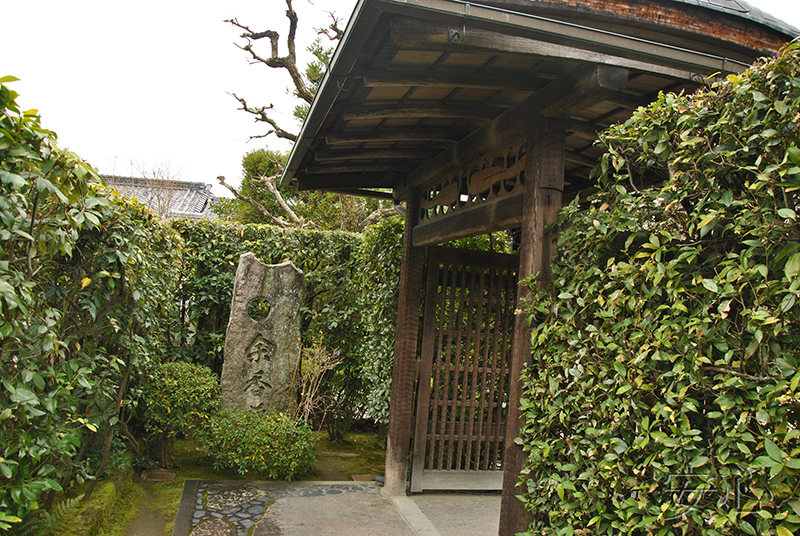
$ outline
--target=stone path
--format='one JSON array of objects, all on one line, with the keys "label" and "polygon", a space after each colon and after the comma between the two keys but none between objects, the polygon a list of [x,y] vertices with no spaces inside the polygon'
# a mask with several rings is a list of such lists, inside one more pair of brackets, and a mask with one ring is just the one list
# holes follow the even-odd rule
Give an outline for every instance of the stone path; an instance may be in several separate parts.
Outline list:
[{"label": "stone path", "polygon": [[[257,526],[274,502],[283,498],[316,497],[325,497],[350,493],[356,493],[378,495],[380,489],[373,483],[339,483],[313,484],[277,482],[215,482],[187,481],[173,535],[208,536],[252,536],[256,534],[278,534],[270,522],[261,523],[260,531]],[[189,510],[186,506],[187,499],[192,499],[193,505],[189,531],[186,533],[185,523],[180,523],[182,515],[186,519]]]},{"label": "stone path", "polygon": [[386,497],[374,482],[344,482],[206,481],[188,480],[185,485],[172,536],[465,536],[497,536],[501,495],[481,493],[432,493]]}]

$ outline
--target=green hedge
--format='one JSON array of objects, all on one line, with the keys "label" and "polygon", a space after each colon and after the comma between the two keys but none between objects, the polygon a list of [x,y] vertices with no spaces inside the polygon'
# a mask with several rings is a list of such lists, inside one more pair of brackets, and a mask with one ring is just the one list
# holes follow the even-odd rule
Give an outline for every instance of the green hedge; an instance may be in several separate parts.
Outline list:
[{"label": "green hedge", "polygon": [[124,200],[91,183],[100,179],[91,168],[74,154],[57,147],[55,134],[43,128],[35,111],[21,111],[16,103],[17,94],[6,85],[14,78],[0,78],[0,382],[0,531],[24,518],[44,497],[89,477],[94,469],[87,460],[88,445],[110,445],[115,427],[124,426],[124,412],[135,403],[136,393],[129,382],[155,358],[163,353],[168,333],[176,316],[172,291],[177,278],[175,251],[180,248],[180,237],[160,225],[142,205]]},{"label": "green hedge", "polygon": [[[301,338],[304,346],[310,346],[314,340],[334,349],[338,349],[343,360],[336,373],[326,380],[328,387],[335,399],[335,406],[329,420],[331,434],[338,437],[364,410],[363,384],[360,373],[361,364],[360,343],[363,333],[358,306],[358,288],[355,280],[359,269],[357,252],[360,244],[360,236],[352,233],[277,228],[271,226],[207,220],[180,220],[170,223],[184,238],[184,270],[182,275],[180,300],[184,305],[183,323],[184,344],[175,354],[184,354],[196,362],[206,364],[217,372],[221,371],[225,336],[236,268],[241,254],[251,251],[263,263],[275,264],[290,260],[304,272],[306,288],[304,301],[301,307]],[[188,335],[190,326],[196,326],[197,332],[192,341]]]},{"label": "green hedge", "polygon": [[582,206],[576,201],[563,210],[556,224],[559,248],[553,263],[553,285],[535,292],[526,310],[533,325],[533,366],[527,370],[523,408],[526,421],[521,440],[528,452],[524,501],[535,516],[529,534],[642,534],[665,535],[794,534],[800,527],[800,433],[797,420],[800,349],[800,233],[798,218],[800,178],[800,52],[794,44],[781,56],[691,96],[664,95],[600,137],[607,151],[601,162],[601,190]]},{"label": "green hedge", "polygon": [[224,334],[229,316],[234,277],[240,254],[252,251],[261,262],[274,265],[289,260],[304,272],[306,287],[305,300],[301,308],[303,336],[306,342],[312,335],[321,333],[327,344],[338,346],[351,353],[359,334],[354,329],[357,324],[356,294],[353,281],[357,270],[356,253],[360,240],[358,235],[350,233],[285,229],[265,225],[241,224],[216,220],[175,220],[170,223],[183,237],[185,244],[183,252],[184,268],[182,276],[181,297],[186,306],[184,314],[184,331],[193,323],[197,324],[198,336],[191,345],[197,358],[218,371],[222,359],[223,341],[203,339],[210,334]]},{"label": "green hedge", "polygon": [[388,422],[390,389],[394,351],[400,270],[402,258],[402,238],[404,225],[400,217],[394,217],[365,229],[359,251],[360,267],[358,275],[359,301],[364,335],[361,343],[362,361],[361,375],[363,379],[369,417],[381,422]]}]

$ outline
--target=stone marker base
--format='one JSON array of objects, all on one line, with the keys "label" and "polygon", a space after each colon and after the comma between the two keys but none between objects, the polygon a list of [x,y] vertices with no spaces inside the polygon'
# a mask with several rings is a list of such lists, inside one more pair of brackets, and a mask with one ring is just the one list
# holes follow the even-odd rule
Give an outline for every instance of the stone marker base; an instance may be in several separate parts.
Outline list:
[{"label": "stone marker base", "polygon": [[146,482],[165,482],[174,480],[176,473],[175,471],[163,470],[147,470],[149,471],[144,471],[141,475],[142,480]]}]

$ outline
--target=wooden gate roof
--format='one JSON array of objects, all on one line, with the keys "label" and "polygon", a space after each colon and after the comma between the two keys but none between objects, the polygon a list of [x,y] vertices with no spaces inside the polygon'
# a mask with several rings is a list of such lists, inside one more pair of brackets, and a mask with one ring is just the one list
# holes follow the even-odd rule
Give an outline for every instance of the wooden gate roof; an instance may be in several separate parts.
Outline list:
[{"label": "wooden gate roof", "polygon": [[[633,109],[650,102],[661,91],[694,91],[709,75],[743,72],[758,56],[775,52],[781,44],[800,34],[797,30],[737,0],[719,0],[714,4],[680,0],[587,0],[581,1],[503,0],[469,3],[456,0],[359,0],[290,157],[281,182],[302,189],[325,190],[403,200],[408,186],[424,186],[468,157],[468,152],[492,150],[492,140],[502,144],[502,130],[513,127],[526,107],[567,121],[565,195],[589,186],[589,173],[600,152],[593,144],[598,130],[629,117]],[[472,144],[462,140],[476,138]]]}]

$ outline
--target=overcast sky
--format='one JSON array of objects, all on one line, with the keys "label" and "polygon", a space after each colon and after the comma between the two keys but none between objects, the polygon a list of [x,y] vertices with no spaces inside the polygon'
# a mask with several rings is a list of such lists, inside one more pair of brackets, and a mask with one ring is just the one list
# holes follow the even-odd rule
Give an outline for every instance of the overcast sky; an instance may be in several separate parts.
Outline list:
[{"label": "overcast sky", "polygon": [[[298,131],[300,126],[290,115],[296,101],[286,91],[291,82],[285,73],[249,63],[247,54],[234,45],[241,31],[222,21],[234,17],[254,30],[277,29],[281,34],[281,55],[285,54],[284,39],[287,28],[284,0],[192,0],[139,0],[135,2],[115,2],[107,0],[0,0],[3,21],[0,37],[0,76],[13,75],[21,80],[10,85],[18,94],[21,107],[39,109],[44,126],[58,133],[59,144],[74,151],[102,173],[138,176],[137,168],[169,167],[170,173],[186,180],[216,184],[215,177],[222,174],[236,184],[240,178],[242,156],[249,151],[267,145],[272,149],[289,150],[291,145],[273,136],[265,140],[247,140],[263,131],[229,94],[235,92],[248,100],[248,104],[272,104],[286,112],[279,115],[284,129]],[[302,49],[316,37],[312,28],[327,25],[327,11],[335,11],[343,28],[356,0],[293,0],[300,19],[297,49]],[[750,4],[800,28],[800,0],[748,0]],[[215,185],[214,191],[221,196],[227,191]]]}]

